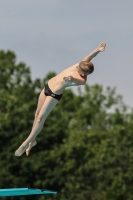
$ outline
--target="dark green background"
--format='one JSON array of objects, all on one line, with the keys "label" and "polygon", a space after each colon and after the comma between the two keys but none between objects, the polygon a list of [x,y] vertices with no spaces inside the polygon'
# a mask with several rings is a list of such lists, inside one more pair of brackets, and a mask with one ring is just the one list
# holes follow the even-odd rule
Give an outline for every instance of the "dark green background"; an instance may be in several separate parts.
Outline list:
[{"label": "dark green background", "polygon": [[10,51],[0,51],[0,188],[19,188],[23,187],[38,188],[57,190],[57,195],[11,197],[4,197],[0,199],[36,199],[41,200],[45,199],[50,200],[125,200],[133,200],[133,111],[128,109],[128,107],[124,104],[121,96],[116,94],[115,88],[108,87],[105,91],[101,85],[96,85],[90,86],[86,84],[83,90],[78,89],[78,94],[76,94],[70,89],[65,90],[62,98],[48,117],[46,121],[43,129],[37,138],[38,145],[32,149],[30,156],[26,158],[25,154],[18,158],[14,156],[14,152],[28,135],[30,133],[36,108],[39,93],[44,86],[47,80],[55,75],[55,72],[50,72],[43,80],[39,79],[32,81],[30,69],[25,63],[16,64],[16,57],[14,53]]}]

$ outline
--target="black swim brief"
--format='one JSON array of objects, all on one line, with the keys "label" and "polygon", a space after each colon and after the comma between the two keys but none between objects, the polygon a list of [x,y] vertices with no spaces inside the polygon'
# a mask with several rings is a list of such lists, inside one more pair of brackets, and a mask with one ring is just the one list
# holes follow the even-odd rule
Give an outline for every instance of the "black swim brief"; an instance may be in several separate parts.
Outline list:
[{"label": "black swim brief", "polygon": [[47,84],[44,89],[44,92],[46,96],[50,96],[58,100],[60,100],[62,98],[62,94],[59,95],[52,92],[49,87],[48,84]]}]

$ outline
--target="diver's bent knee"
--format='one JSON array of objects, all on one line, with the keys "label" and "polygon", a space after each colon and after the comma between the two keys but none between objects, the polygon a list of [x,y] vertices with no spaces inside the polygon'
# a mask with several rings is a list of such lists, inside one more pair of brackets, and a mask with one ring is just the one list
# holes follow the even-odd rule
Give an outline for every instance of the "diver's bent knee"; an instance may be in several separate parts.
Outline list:
[{"label": "diver's bent knee", "polygon": [[39,111],[36,111],[35,113],[35,117],[36,119],[39,115]]},{"label": "diver's bent knee", "polygon": [[37,118],[37,123],[44,123],[45,119],[43,116],[39,116],[39,114]]}]

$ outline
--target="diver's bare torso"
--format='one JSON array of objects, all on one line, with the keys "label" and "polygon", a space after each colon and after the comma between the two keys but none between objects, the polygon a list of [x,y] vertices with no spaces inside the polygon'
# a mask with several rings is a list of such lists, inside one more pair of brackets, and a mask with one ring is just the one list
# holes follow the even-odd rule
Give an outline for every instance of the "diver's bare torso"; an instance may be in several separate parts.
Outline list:
[{"label": "diver's bare torso", "polygon": [[[52,78],[48,81],[48,84],[53,93],[58,94],[62,94],[62,93],[66,87],[74,86],[83,85],[86,83],[87,77],[86,75],[82,76],[79,74],[77,69],[76,67],[80,64],[78,63],[64,70],[56,76]],[[70,75],[73,79],[73,81],[64,81],[65,77],[70,77]]]}]

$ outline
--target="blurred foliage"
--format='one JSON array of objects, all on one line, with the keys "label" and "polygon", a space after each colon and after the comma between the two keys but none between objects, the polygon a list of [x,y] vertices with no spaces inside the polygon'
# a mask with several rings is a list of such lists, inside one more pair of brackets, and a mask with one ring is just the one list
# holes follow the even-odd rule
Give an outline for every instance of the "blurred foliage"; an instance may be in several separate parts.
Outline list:
[{"label": "blurred foliage", "polygon": [[[127,106],[124,104],[121,96],[116,94],[116,89],[109,87],[104,91],[102,86],[98,85],[90,86],[86,84],[83,91],[78,87],[78,94],[76,94],[70,89],[66,89],[63,94],[63,98],[59,102],[47,119],[43,129],[37,138],[38,144],[35,148],[33,148],[29,157],[23,155],[19,158],[14,156],[14,152],[28,135],[31,129],[38,99],[39,93],[49,79],[55,75],[55,72],[50,72],[43,80],[39,79],[33,81],[31,78],[30,68],[23,63],[16,64],[16,57],[14,53],[10,51],[0,51],[0,188],[19,188],[24,187],[35,188],[44,188],[58,191],[57,195],[34,196],[34,200],[53,200],[74,200],[133,200],[133,192],[132,188],[133,178],[133,110],[128,110]],[[16,198],[21,200],[26,199],[33,199],[33,196],[22,196]],[[13,200],[17,197],[3,197],[3,199],[9,199]]]}]

